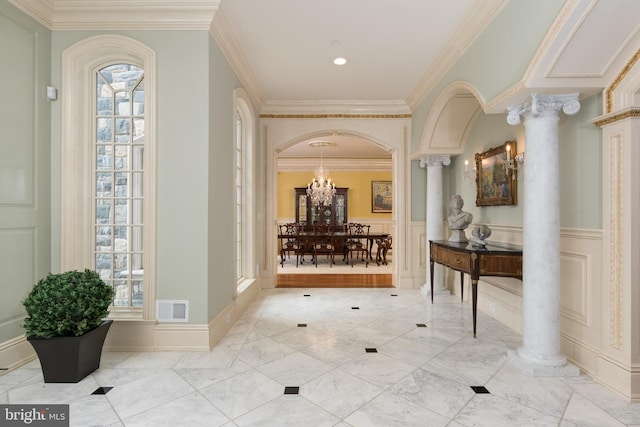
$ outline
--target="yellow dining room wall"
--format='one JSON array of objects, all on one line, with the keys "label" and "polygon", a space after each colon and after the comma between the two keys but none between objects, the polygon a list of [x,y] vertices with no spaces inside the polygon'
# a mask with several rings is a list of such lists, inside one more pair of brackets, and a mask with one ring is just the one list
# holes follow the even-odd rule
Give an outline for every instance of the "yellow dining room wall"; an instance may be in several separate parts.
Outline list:
[{"label": "yellow dining room wall", "polygon": [[[329,176],[337,187],[348,187],[348,218],[373,218],[383,220],[392,218],[392,213],[373,213],[371,197],[372,189],[372,181],[392,181],[392,171],[361,171],[357,172],[343,171],[330,172]],[[278,172],[278,189],[277,193],[278,201],[278,218],[295,218],[295,187],[306,187],[311,181],[313,177],[313,172]]]}]

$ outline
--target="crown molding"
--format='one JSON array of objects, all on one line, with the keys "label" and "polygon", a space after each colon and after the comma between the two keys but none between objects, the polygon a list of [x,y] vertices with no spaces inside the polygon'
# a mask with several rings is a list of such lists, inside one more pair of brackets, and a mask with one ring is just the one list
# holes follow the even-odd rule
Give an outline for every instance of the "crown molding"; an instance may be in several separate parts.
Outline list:
[{"label": "crown molding", "polygon": [[488,26],[504,7],[508,4],[508,0],[485,0],[474,2],[473,8],[468,12],[467,16],[454,35],[450,38],[451,42],[443,49],[431,67],[427,71],[406,100],[406,104],[413,110],[418,106],[442,79],[450,69],[460,58],[467,49]]},{"label": "crown molding", "polygon": [[310,116],[333,117],[358,117],[369,118],[366,116],[392,116],[392,118],[404,118],[411,117],[411,111],[405,102],[401,100],[381,101],[360,101],[354,100],[352,101],[269,101],[262,109],[260,113],[261,117],[299,116],[303,117]]},{"label": "crown molding", "polygon": [[258,111],[262,109],[266,102],[266,97],[257,81],[242,50],[240,45],[235,36],[232,28],[225,16],[223,9],[219,9],[216,13],[211,26],[210,31],[231,67],[242,84]]},{"label": "crown molding", "polygon": [[36,20],[52,30],[116,30],[125,29],[148,30],[158,29],[201,30],[209,30],[213,19],[221,0],[37,0],[9,0],[9,2]]},{"label": "crown molding", "polygon": [[[393,162],[391,158],[387,159],[344,158],[324,158],[322,162],[324,167],[326,167],[330,172],[335,171],[392,171],[393,167]],[[319,158],[277,158],[277,171],[282,172],[300,172],[313,171],[319,164]]]},{"label": "crown molding", "polygon": [[51,30],[54,11],[54,0],[8,0],[9,3],[34,19]]}]

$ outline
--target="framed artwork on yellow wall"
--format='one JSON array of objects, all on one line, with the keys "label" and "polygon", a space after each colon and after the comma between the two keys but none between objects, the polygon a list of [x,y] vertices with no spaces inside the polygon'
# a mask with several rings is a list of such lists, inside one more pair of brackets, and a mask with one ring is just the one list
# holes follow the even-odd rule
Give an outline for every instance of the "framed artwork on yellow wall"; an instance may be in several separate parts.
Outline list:
[{"label": "framed artwork on yellow wall", "polygon": [[392,196],[392,181],[371,181],[372,187],[372,192],[371,196],[372,204],[372,213],[387,213],[392,212],[393,199]]}]

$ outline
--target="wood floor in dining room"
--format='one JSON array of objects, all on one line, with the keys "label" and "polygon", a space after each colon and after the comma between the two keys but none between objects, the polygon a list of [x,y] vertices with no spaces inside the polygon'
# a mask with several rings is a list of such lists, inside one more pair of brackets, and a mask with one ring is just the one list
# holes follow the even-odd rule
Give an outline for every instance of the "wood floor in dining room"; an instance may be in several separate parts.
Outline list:
[{"label": "wood floor in dining room", "polygon": [[321,258],[317,267],[308,260],[296,267],[295,259],[285,259],[284,267],[278,264],[276,283],[276,288],[393,288],[391,261],[389,256],[387,265],[377,265],[374,259],[370,262],[367,268],[361,260],[354,267],[336,259],[336,263],[331,267],[325,262],[320,262]]}]

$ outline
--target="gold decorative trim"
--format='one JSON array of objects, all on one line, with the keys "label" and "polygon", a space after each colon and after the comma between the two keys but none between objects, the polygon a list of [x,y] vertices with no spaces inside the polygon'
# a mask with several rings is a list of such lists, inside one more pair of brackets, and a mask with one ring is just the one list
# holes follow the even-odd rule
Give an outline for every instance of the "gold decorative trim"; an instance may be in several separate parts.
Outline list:
[{"label": "gold decorative trim", "polygon": [[610,241],[609,246],[609,280],[610,340],[611,346],[618,350],[622,348],[623,340],[622,336],[623,316],[623,279],[622,275],[623,269],[623,196],[622,192],[623,176],[623,142],[620,134],[612,135],[609,153],[610,157],[610,181],[609,214]]},{"label": "gold decorative trim", "polygon": [[612,84],[605,90],[606,104],[605,108],[607,113],[611,113],[613,110],[613,98],[614,92],[617,87],[626,76],[634,65],[640,58],[640,48],[632,57],[628,63],[624,66],[622,70],[617,76],[614,80]]},{"label": "gold decorative trim", "polygon": [[336,118],[359,119],[402,119],[411,118],[412,114],[261,114],[260,119],[315,119]]},{"label": "gold decorative trim", "polygon": [[622,120],[629,118],[640,117],[640,109],[632,109],[610,116],[597,120],[593,122],[595,125],[600,127]]}]

